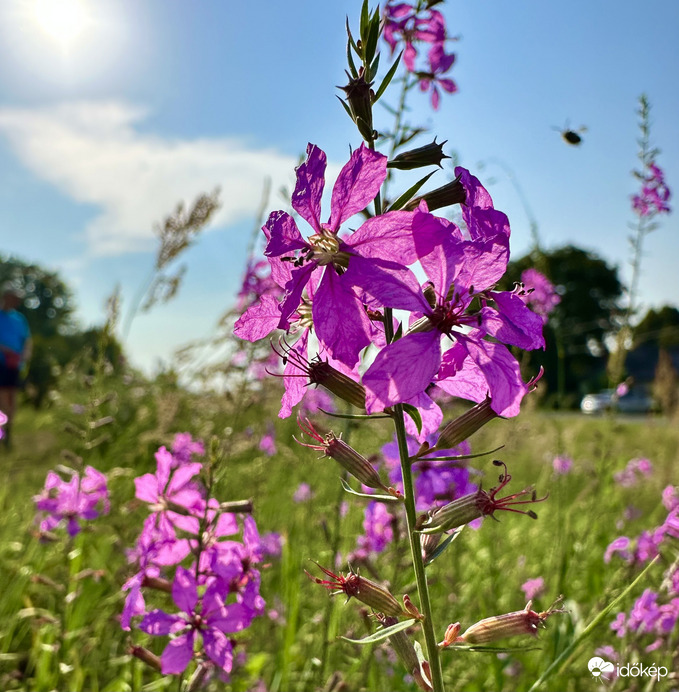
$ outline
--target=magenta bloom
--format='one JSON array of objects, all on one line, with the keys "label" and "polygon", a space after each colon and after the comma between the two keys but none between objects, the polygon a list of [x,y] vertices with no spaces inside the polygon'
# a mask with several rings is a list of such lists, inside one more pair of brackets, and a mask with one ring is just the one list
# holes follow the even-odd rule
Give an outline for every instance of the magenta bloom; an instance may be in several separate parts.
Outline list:
[{"label": "magenta bloom", "polygon": [[108,513],[110,507],[106,480],[106,476],[92,467],[88,465],[82,478],[75,471],[70,480],[65,481],[56,473],[52,471],[48,472],[43,492],[33,498],[38,511],[47,515],[40,523],[40,531],[50,531],[56,528],[64,520],[67,525],[67,531],[70,536],[75,536],[80,530],[79,520],[91,520],[96,518],[102,513]]},{"label": "magenta bloom", "polygon": [[3,426],[7,423],[8,419],[6,415],[1,410],[0,413],[0,439],[2,439],[4,435],[4,431],[2,427]]},{"label": "magenta bloom", "polygon": [[161,636],[174,635],[164,650],[161,659],[161,670],[163,674],[181,674],[193,658],[196,633],[200,634],[205,654],[222,670],[229,672],[232,666],[232,645],[226,634],[239,631],[249,626],[252,616],[240,603],[225,604],[218,581],[212,582],[207,588],[202,598],[198,597],[197,585],[194,575],[188,570],[178,566],[172,588],[173,600],[182,612],[178,614],[168,614],[161,610],[155,610],[147,614],[138,627],[150,635]]},{"label": "magenta bloom", "polygon": [[635,213],[642,217],[651,217],[663,213],[669,213],[671,209],[668,203],[671,196],[671,192],[665,182],[664,171],[652,161],[648,166],[646,175],[642,179],[642,187],[640,193],[632,196],[632,206]]},{"label": "magenta bloom", "polygon": [[313,234],[304,239],[296,222],[286,211],[274,211],[263,228],[268,241],[265,252],[272,267],[272,276],[285,290],[285,296],[279,304],[270,296],[249,309],[237,323],[236,335],[249,340],[261,338],[275,328],[288,329],[303,300],[303,294],[308,285],[313,294],[310,317],[315,332],[322,346],[338,360],[351,368],[357,363],[360,351],[370,343],[373,329],[363,304],[378,301],[380,305],[391,306],[392,291],[400,288],[402,281],[412,282],[411,274],[404,266],[416,260],[410,225],[412,216],[411,212],[392,212],[369,219],[354,233],[345,238],[338,237],[340,226],[374,200],[387,174],[386,157],[361,145],[342,169],[333,188],[330,217],[327,222],[321,222],[321,199],[325,183],[326,155],[316,145],[308,144],[306,161],[297,168],[297,181],[291,202],[294,209],[311,227]]},{"label": "magenta bloom", "polygon": [[526,600],[531,601],[543,595],[545,588],[544,580],[541,576],[536,578],[527,580],[521,587],[525,594]]},{"label": "magenta bloom", "polygon": [[532,268],[524,271],[521,276],[521,281],[524,285],[525,293],[519,294],[519,296],[525,304],[542,317],[543,323],[547,322],[548,316],[561,301],[560,297],[556,292],[554,285],[540,272]]},{"label": "magenta bloom", "polygon": [[[455,169],[467,175],[468,193],[463,213],[471,240],[467,240],[455,224],[427,213],[424,207],[415,212],[412,225],[417,255],[428,279],[424,291],[400,291],[396,307],[411,311],[413,321],[407,334],[381,351],[363,378],[368,413],[411,399],[422,392],[433,382],[451,395],[480,402],[490,393],[493,411],[503,416],[518,415],[520,402],[527,390],[520,373],[518,363],[503,343],[526,349],[543,348],[542,320],[512,292],[493,292],[493,288],[507,270],[509,229],[505,215],[493,209],[490,197],[477,180],[463,169]],[[453,346],[444,352],[440,345],[442,336]]]},{"label": "magenta bloom", "polygon": [[553,461],[553,468],[555,473],[561,475],[569,473],[572,470],[573,462],[571,458],[563,456],[556,456]]}]

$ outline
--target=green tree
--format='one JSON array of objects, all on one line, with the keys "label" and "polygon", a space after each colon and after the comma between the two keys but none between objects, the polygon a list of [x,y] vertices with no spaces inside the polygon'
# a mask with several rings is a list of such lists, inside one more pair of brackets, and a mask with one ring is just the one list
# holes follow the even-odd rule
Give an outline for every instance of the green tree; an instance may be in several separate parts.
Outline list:
[{"label": "green tree", "polygon": [[[8,258],[0,257],[0,285],[9,282],[25,293],[19,310],[27,317],[33,341],[33,353],[25,380],[25,389],[28,399],[37,407],[43,403],[48,392],[56,386],[61,369],[78,355],[94,354],[102,342],[102,328],[94,328],[84,331],[79,330],[73,317],[74,309],[73,293],[56,272],[51,272],[37,265],[12,257]],[[114,366],[122,362],[122,350],[117,341],[107,334],[106,345],[106,357]]]},{"label": "green tree", "polygon": [[[557,394],[559,406],[574,405],[582,394],[605,385],[605,367],[608,351],[606,344],[606,337],[617,330],[622,309],[621,304],[623,289],[616,267],[612,267],[593,252],[571,245],[549,251],[530,254],[510,262],[506,277],[510,282],[519,281],[523,271],[532,267],[547,275],[562,299],[550,315],[545,330],[546,350],[531,353],[531,366],[544,366],[545,372],[544,381],[550,394]],[[505,290],[512,285],[504,285]]]},{"label": "green tree", "polygon": [[657,310],[651,308],[633,331],[633,349],[645,343],[654,343],[660,348],[666,349],[679,346],[679,310],[673,306],[664,306]]}]

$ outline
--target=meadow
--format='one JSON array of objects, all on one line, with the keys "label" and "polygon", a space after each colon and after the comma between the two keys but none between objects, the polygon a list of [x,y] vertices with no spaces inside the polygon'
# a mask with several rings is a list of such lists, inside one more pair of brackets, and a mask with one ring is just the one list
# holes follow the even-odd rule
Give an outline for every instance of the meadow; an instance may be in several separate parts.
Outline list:
[{"label": "meadow", "polygon": [[[281,393],[277,383],[258,390],[243,388],[235,397],[190,395],[169,381],[135,381],[101,373],[85,382],[74,373],[50,408],[38,411],[23,407],[17,420],[13,450],[2,452],[2,591],[0,595],[0,687],[5,690],[180,690],[187,679],[161,675],[131,654],[131,645],[141,645],[160,655],[163,643],[139,631],[124,632],[119,625],[125,596],[120,588],[133,572],[124,552],[133,545],[146,512],[135,497],[133,477],[153,470],[155,450],[185,431],[213,446],[217,469],[213,495],[221,502],[252,498],[259,532],[281,534],[281,555],[268,557],[261,571],[266,610],[238,640],[229,682],[212,681],[214,689],[248,690],[367,689],[411,690],[414,684],[384,642],[361,647],[338,637],[361,638],[377,627],[368,609],[340,595],[333,597],[306,577],[305,569],[317,576],[312,559],[346,573],[346,556],[355,549],[366,501],[347,495],[340,485],[340,466],[291,440],[298,432],[294,419],[276,420]],[[487,517],[479,530],[468,529],[427,569],[438,622],[472,621],[524,608],[526,600],[521,584],[541,576],[545,582],[534,608],[545,610],[556,597],[563,594],[565,613],[551,616],[537,638],[517,637],[501,652],[442,651],[444,679],[451,690],[527,690],[641,570],[620,560],[603,561],[607,546],[620,535],[634,537],[661,524],[667,513],[660,501],[663,489],[676,481],[679,443],[677,424],[662,418],[585,417],[579,414],[547,414],[533,408],[515,419],[493,421],[471,437],[472,452],[503,449],[467,462],[482,474],[484,487],[494,484],[496,472],[489,459],[498,458],[509,464],[514,492],[530,485],[549,498],[535,507],[539,519],[503,512],[498,523]],[[61,530],[48,540],[39,540],[32,497],[40,491],[46,473],[75,451],[109,477],[111,513],[84,524],[83,530],[72,539]],[[599,647],[611,646],[623,661],[646,661],[677,671],[677,632],[670,633],[662,648],[644,654],[652,634],[619,639],[609,627],[617,611],[628,610],[646,588],[659,590],[666,563],[655,565],[613,611],[599,623],[538,689],[580,690],[598,687],[586,665]],[[416,593],[403,535],[361,565],[362,574],[387,581],[393,594]],[[376,452],[391,436],[387,421],[348,422],[316,414],[315,422],[345,433],[356,448]],[[632,459],[643,457],[651,461],[653,471],[625,485],[618,475]],[[95,430],[99,439],[73,434],[94,414],[111,422]],[[611,689],[672,689],[668,679],[647,687],[620,678],[606,686]],[[258,449],[271,420],[276,421],[274,455]],[[556,473],[552,461],[559,456],[573,459],[568,473]],[[161,607],[168,594],[159,592],[154,603]],[[446,421],[460,406],[445,407]],[[308,492],[296,496],[301,484],[308,484]]]}]

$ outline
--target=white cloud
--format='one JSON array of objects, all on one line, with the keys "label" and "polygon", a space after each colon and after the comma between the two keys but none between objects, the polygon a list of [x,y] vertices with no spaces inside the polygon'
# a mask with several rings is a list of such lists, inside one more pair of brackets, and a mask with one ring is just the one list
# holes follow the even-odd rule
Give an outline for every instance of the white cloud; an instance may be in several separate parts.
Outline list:
[{"label": "white cloud", "polygon": [[298,160],[269,149],[254,149],[233,138],[165,139],[136,129],[148,114],[146,110],[123,102],[108,101],[104,102],[79,102],[39,108],[0,107],[0,132],[4,133],[19,159],[35,176],[50,183],[75,201],[93,205],[98,211],[83,231],[90,255],[119,255],[127,252],[149,249],[153,244],[153,225],[174,210],[180,199],[189,203],[199,194],[221,188],[222,207],[210,225],[220,227],[253,216],[260,204],[265,180],[271,178],[273,191],[294,181],[293,169]]}]

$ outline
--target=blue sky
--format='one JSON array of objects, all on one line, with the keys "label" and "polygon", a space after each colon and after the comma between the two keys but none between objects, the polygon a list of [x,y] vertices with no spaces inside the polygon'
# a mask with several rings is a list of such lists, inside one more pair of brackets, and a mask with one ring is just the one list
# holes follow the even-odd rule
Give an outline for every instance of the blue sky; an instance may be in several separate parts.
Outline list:
[{"label": "blue sky", "polygon": [[[344,83],[345,17],[356,27],[360,0],[236,3],[223,0],[79,0],[87,10],[84,30],[69,40],[67,27],[57,28],[33,9],[38,0],[3,0],[0,11],[0,192],[3,215],[0,251],[56,269],[75,291],[81,325],[102,323],[105,298],[120,284],[126,309],[154,263],[153,226],[183,201],[220,186],[223,206],[211,227],[185,257],[189,267],[179,299],[134,321],[126,346],[135,363],[151,369],[158,358],[169,359],[175,347],[210,334],[220,315],[232,304],[266,177],[274,181],[269,209],[287,207],[277,191],[294,183],[294,168],[310,140],[326,151],[336,171],[360,140],[336,98],[336,85]],[[598,252],[628,279],[629,196],[636,188],[630,172],[636,165],[637,99],[645,91],[652,104],[652,141],[662,150],[658,160],[672,189],[679,185],[679,93],[675,83],[679,68],[679,4],[672,0],[559,3],[449,0],[442,6],[458,57],[451,73],[460,91],[444,98],[440,110],[433,114],[425,97],[415,94],[411,121],[425,124],[488,186],[497,207],[510,215],[514,256],[530,248],[529,215],[513,180],[519,185],[547,249],[570,242]],[[679,254],[679,217],[672,213],[646,241],[640,288],[643,306],[679,305],[676,265]],[[581,147],[567,146],[553,128],[588,126]],[[391,124],[387,113],[378,110],[377,128]]]}]

